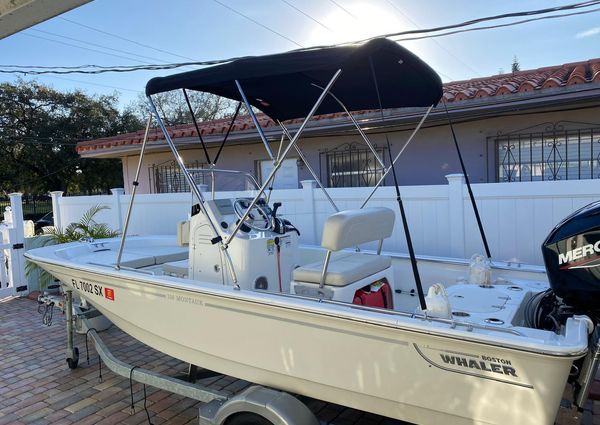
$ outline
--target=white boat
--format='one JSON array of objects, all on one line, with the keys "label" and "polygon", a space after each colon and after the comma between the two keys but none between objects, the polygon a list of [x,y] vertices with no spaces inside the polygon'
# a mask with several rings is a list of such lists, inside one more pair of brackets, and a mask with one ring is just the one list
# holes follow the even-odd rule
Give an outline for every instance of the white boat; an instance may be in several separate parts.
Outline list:
[{"label": "white boat", "polygon": [[[117,239],[78,242],[29,250],[26,257],[62,281],[63,288],[88,301],[124,331],[148,345],[183,361],[259,384],[419,424],[553,424],[567,381],[574,383],[576,404],[583,406],[597,366],[596,336],[590,337],[597,323],[594,305],[586,302],[596,296],[593,269],[574,268],[584,259],[597,257],[594,214],[600,207],[594,205],[565,220],[546,241],[544,255],[550,274],[540,267],[512,266],[480,257],[472,261],[408,256],[381,250],[383,241],[392,234],[396,214],[388,208],[366,206],[347,211],[334,211],[324,225],[321,247],[299,246],[297,228],[279,216],[264,193],[291,148],[302,154],[296,143],[312,114],[364,109],[415,107],[428,108],[415,133],[441,96],[441,82],[436,73],[411,53],[389,40],[375,40],[363,45],[298,51],[285,54],[243,59],[205,69],[151,80],[145,88],[157,120],[192,189],[194,199],[190,221],[178,224],[178,236],[125,237]],[[152,103],[152,94],[175,89],[199,90],[222,95],[245,103],[274,162],[273,173],[247,197],[228,197],[227,192],[202,191],[186,169]],[[281,124],[289,139],[274,156],[250,106],[258,108],[278,122],[311,111],[293,135]],[[224,171],[213,167],[200,171],[215,181]],[[379,241],[377,251],[357,251],[358,246]],[[348,112],[368,146],[370,140]],[[403,147],[384,173],[391,173]]]}]

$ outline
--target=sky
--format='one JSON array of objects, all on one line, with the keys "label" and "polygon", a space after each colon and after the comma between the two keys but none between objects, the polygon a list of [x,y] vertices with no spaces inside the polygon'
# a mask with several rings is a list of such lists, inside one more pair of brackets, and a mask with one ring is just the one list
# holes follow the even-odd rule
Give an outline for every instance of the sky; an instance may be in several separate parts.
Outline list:
[{"label": "sky", "polygon": [[[67,66],[88,64],[105,65],[133,65],[156,64],[196,60],[222,59],[239,56],[275,53],[298,48],[356,40],[387,33],[451,24],[489,15],[569,4],[576,1],[507,0],[500,2],[472,0],[265,0],[97,0],[0,41],[0,65],[26,65]],[[537,22],[516,26],[401,43],[432,65],[445,82],[482,77],[510,71],[513,57],[517,57],[522,70],[554,65],[600,57],[600,11],[585,15]],[[127,107],[141,93],[150,78],[179,72],[172,70],[91,75],[36,76],[37,80],[60,90],[80,89],[90,94],[119,94],[121,108]],[[0,74],[0,81],[15,81],[16,75]]]}]

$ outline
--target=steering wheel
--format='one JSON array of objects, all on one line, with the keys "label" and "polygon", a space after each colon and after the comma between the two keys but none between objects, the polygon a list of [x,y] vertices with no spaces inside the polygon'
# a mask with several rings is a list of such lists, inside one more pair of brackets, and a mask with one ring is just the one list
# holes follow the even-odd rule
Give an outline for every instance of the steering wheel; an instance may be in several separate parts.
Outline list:
[{"label": "steering wheel", "polygon": [[[263,231],[272,230],[273,222],[269,213],[262,205],[255,204],[244,221],[244,224],[253,229],[259,231]],[[237,198],[233,204],[234,210],[238,217],[241,221],[248,208],[253,200],[249,198]]]}]

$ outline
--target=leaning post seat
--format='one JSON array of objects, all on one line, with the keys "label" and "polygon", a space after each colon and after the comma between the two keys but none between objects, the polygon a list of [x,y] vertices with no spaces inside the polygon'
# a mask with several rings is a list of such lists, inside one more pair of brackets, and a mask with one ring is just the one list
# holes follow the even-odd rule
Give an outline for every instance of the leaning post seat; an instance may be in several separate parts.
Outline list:
[{"label": "leaning post seat", "polygon": [[[327,250],[324,261],[315,262],[295,269],[293,273],[293,285],[295,293],[300,295],[317,296],[342,301],[353,302],[358,291],[370,285],[378,286],[387,283],[388,287],[385,292],[389,292],[389,285],[393,285],[393,275],[391,267],[391,261],[389,257],[379,255],[383,240],[391,236],[394,226],[395,215],[392,210],[382,207],[367,208],[343,211],[332,215],[327,219],[324,225],[321,246]],[[332,258],[332,253],[373,241],[379,241],[378,255],[355,252],[341,253]]]}]

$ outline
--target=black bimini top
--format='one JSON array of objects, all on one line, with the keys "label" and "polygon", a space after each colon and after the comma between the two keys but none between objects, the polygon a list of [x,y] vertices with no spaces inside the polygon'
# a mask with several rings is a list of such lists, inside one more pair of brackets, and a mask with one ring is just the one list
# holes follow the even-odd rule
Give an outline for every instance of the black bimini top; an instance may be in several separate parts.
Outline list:
[{"label": "black bimini top", "polygon": [[[186,89],[211,93],[239,101],[243,100],[234,81],[238,80],[250,104],[259,109],[273,119],[282,121],[306,116],[322,91],[315,86],[325,87],[338,69],[343,71],[330,91],[341,100],[350,111],[385,108],[416,107],[426,107],[438,103],[442,95],[442,82],[436,72],[415,55],[395,42],[387,39],[375,39],[361,45],[302,50],[286,53],[238,59],[224,64],[164,77],[153,78],[146,84],[146,96],[178,89]],[[331,96],[327,96],[319,108],[317,114],[341,112],[342,108]],[[381,99],[381,105],[378,97],[378,91]]]}]

